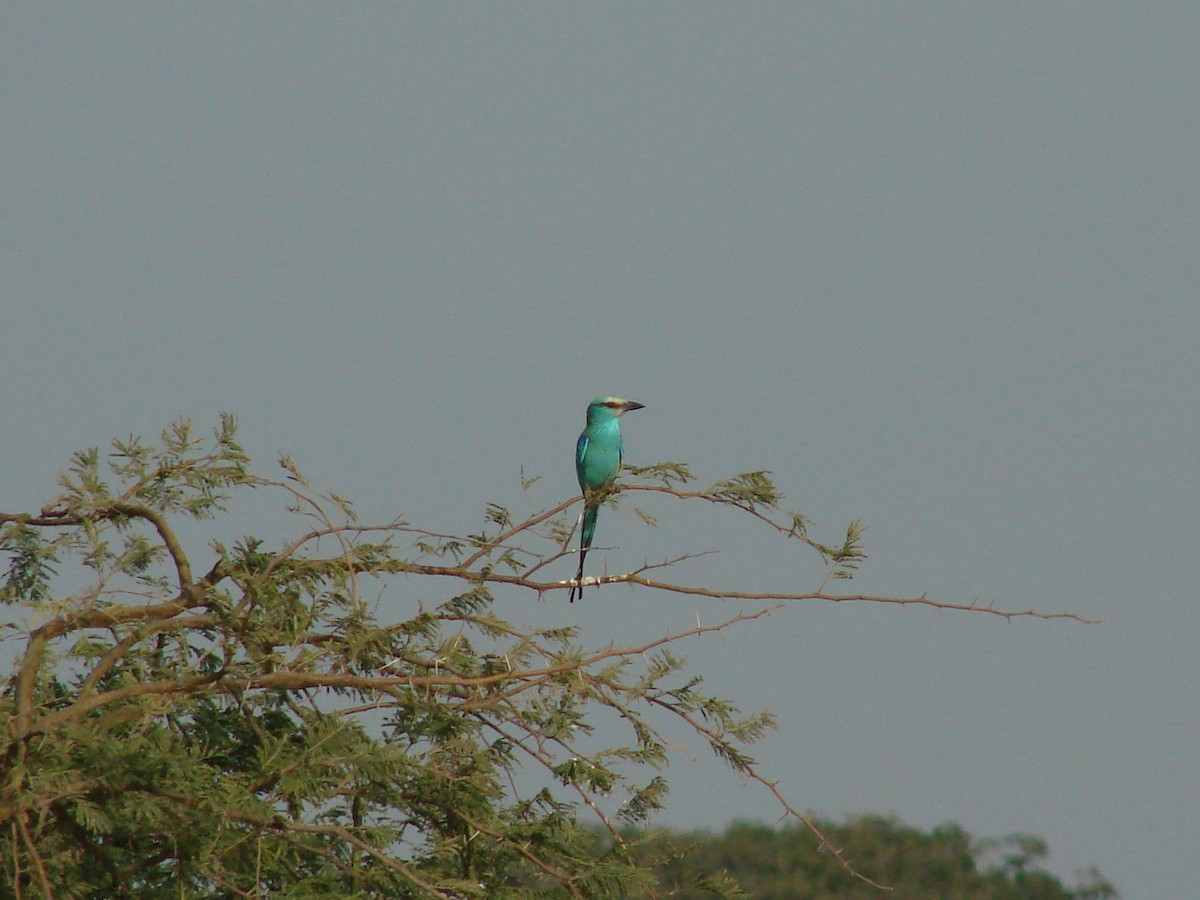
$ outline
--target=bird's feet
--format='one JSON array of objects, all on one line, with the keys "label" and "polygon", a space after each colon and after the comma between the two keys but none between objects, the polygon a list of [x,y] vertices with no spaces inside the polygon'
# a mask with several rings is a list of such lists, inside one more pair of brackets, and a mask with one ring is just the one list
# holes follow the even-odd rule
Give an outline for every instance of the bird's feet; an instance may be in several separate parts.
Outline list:
[{"label": "bird's feet", "polygon": [[582,576],[571,580],[568,584],[570,585],[569,602],[573,603],[577,597],[582,598],[583,587],[587,585],[599,585],[601,582],[601,578],[594,576]]}]

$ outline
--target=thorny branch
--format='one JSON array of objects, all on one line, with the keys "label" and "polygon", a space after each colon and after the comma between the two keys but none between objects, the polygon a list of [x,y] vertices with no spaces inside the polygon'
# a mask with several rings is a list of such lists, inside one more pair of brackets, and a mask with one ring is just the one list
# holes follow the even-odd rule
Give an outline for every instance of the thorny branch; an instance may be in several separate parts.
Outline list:
[{"label": "thorny branch", "polygon": [[[292,649],[309,648],[305,665],[261,665],[252,657],[228,658],[214,671],[154,680],[108,684],[107,679],[142,642],[166,634],[207,634],[241,620],[260,604],[253,587],[274,578],[307,585],[345,579],[350,609],[360,612],[358,578],[406,575],[456,579],[478,592],[500,584],[544,595],[570,588],[572,581],[545,581],[530,576],[566,555],[563,518],[580,500],[567,500],[512,524],[501,509],[495,516],[496,532],[464,538],[427,531],[398,521],[381,525],[359,525],[347,503],[332,497],[337,514],[312,494],[287,459],[288,481],[226,475],[229,481],[287,491],[292,509],[316,520],[316,527],[262,557],[264,563],[251,565],[253,554],[219,556],[199,579],[166,514],[138,499],[140,491],[162,479],[158,468],[144,475],[116,499],[102,498],[91,505],[51,503],[37,515],[0,513],[0,524],[60,532],[139,520],[149,523],[172,565],[173,595],[142,604],[99,602],[99,593],[57,612],[29,633],[25,650],[10,684],[15,705],[6,752],[11,762],[23,762],[31,738],[82,724],[104,710],[147,697],[245,695],[254,692],[304,695],[316,691],[376,698],[357,710],[407,704],[411,691],[443,691],[449,705],[511,741],[548,772],[556,768],[555,746],[597,767],[566,735],[545,735],[524,722],[516,702],[550,688],[563,677],[579,677],[591,696],[662,747],[675,746],[632,705],[641,701],[680,719],[729,759],[734,767],[769,790],[787,815],[799,820],[854,875],[875,888],[887,889],[855,871],[839,849],[728,741],[728,737],[686,706],[653,692],[638,693],[617,674],[624,666],[681,642],[769,616],[788,602],[808,601],[877,603],[992,614],[1008,621],[1021,617],[1094,623],[1076,613],[1011,610],[928,598],[806,592],[748,591],[685,585],[648,577],[647,572],[676,565],[694,555],[669,559],[622,574],[588,578],[590,585],[623,584],[668,595],[769,605],[735,614],[712,626],[698,624],[640,644],[579,653],[486,614],[443,612],[438,618],[516,641],[503,667],[483,672],[462,668],[450,657],[403,654],[370,670],[347,671],[338,654],[346,651],[344,631],[301,627],[288,639]],[[732,507],[835,560],[842,554],[850,568],[860,555],[849,536],[844,549],[831,548],[809,539],[804,517],[779,512],[773,488],[762,489],[761,472],[702,491],[679,490],[676,466],[662,484],[635,483],[612,491],[644,491]],[[38,692],[51,644],[72,635],[102,631],[112,636],[107,650],[94,657],[73,698],[39,708]],[[0,783],[0,821],[9,821],[14,843],[22,843],[44,894],[50,889],[28,820],[67,798],[96,790],[97,781],[63,781],[34,803],[21,780]],[[434,896],[450,896],[346,826],[264,819],[253,824],[294,836],[304,833],[334,835]],[[570,874],[536,853],[517,846],[522,857],[573,895],[579,895]],[[619,841],[619,833],[584,784],[566,781]],[[414,560],[395,553],[392,541],[409,538],[421,549]],[[383,631],[400,646],[411,623],[401,623]],[[312,555],[324,537],[337,541],[333,556]],[[539,554],[519,541],[548,539],[553,549]],[[474,831],[500,839],[484,822],[466,819]],[[432,556],[455,556],[452,565],[418,561]],[[532,748],[512,728],[538,742]],[[229,814],[250,822],[245,811]],[[195,472],[198,461],[181,464]],[[174,803],[195,802],[179,795]]]}]

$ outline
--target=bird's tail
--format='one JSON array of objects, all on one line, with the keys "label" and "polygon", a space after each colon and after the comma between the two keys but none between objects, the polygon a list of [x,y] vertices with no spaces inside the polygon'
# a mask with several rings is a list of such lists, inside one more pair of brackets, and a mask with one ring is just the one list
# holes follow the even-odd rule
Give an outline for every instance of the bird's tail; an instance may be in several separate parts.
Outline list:
[{"label": "bird's tail", "polygon": [[576,596],[582,597],[582,583],[584,564],[588,550],[592,543],[599,509],[599,505],[585,504],[581,533],[581,541],[578,570],[574,584],[571,589],[568,601],[573,603]]},{"label": "bird's tail", "polygon": [[581,537],[581,552],[585,553],[587,549],[591,547],[595,530],[599,509],[599,505],[585,505],[585,509],[583,519]]}]

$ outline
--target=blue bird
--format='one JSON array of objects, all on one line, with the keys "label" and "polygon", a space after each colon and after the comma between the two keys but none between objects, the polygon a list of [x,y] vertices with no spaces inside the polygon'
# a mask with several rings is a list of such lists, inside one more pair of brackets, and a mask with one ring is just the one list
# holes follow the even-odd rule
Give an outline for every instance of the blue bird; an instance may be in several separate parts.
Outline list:
[{"label": "blue bird", "polygon": [[600,504],[604,496],[604,489],[613,483],[619,471],[624,453],[624,444],[619,425],[619,417],[629,411],[644,408],[644,404],[613,397],[600,397],[591,402],[587,409],[587,426],[579,437],[576,448],[576,470],[579,484],[584,496],[585,505],[582,524],[580,554],[578,572],[569,596],[572,603],[577,595],[582,597],[582,580],[585,557],[592,543]]}]

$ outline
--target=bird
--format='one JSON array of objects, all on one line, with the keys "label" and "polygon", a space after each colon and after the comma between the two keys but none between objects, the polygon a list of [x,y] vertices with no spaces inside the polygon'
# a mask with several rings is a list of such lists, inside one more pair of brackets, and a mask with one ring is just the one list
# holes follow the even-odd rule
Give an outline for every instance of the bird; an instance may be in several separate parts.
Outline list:
[{"label": "bird", "polygon": [[604,496],[604,489],[613,483],[619,471],[624,454],[624,444],[618,420],[625,412],[645,408],[644,404],[612,396],[595,398],[588,406],[586,415],[587,423],[576,444],[576,473],[585,503],[582,524],[579,565],[577,575],[568,599],[573,603],[577,594],[581,599],[584,562],[593,539],[600,504]]}]

